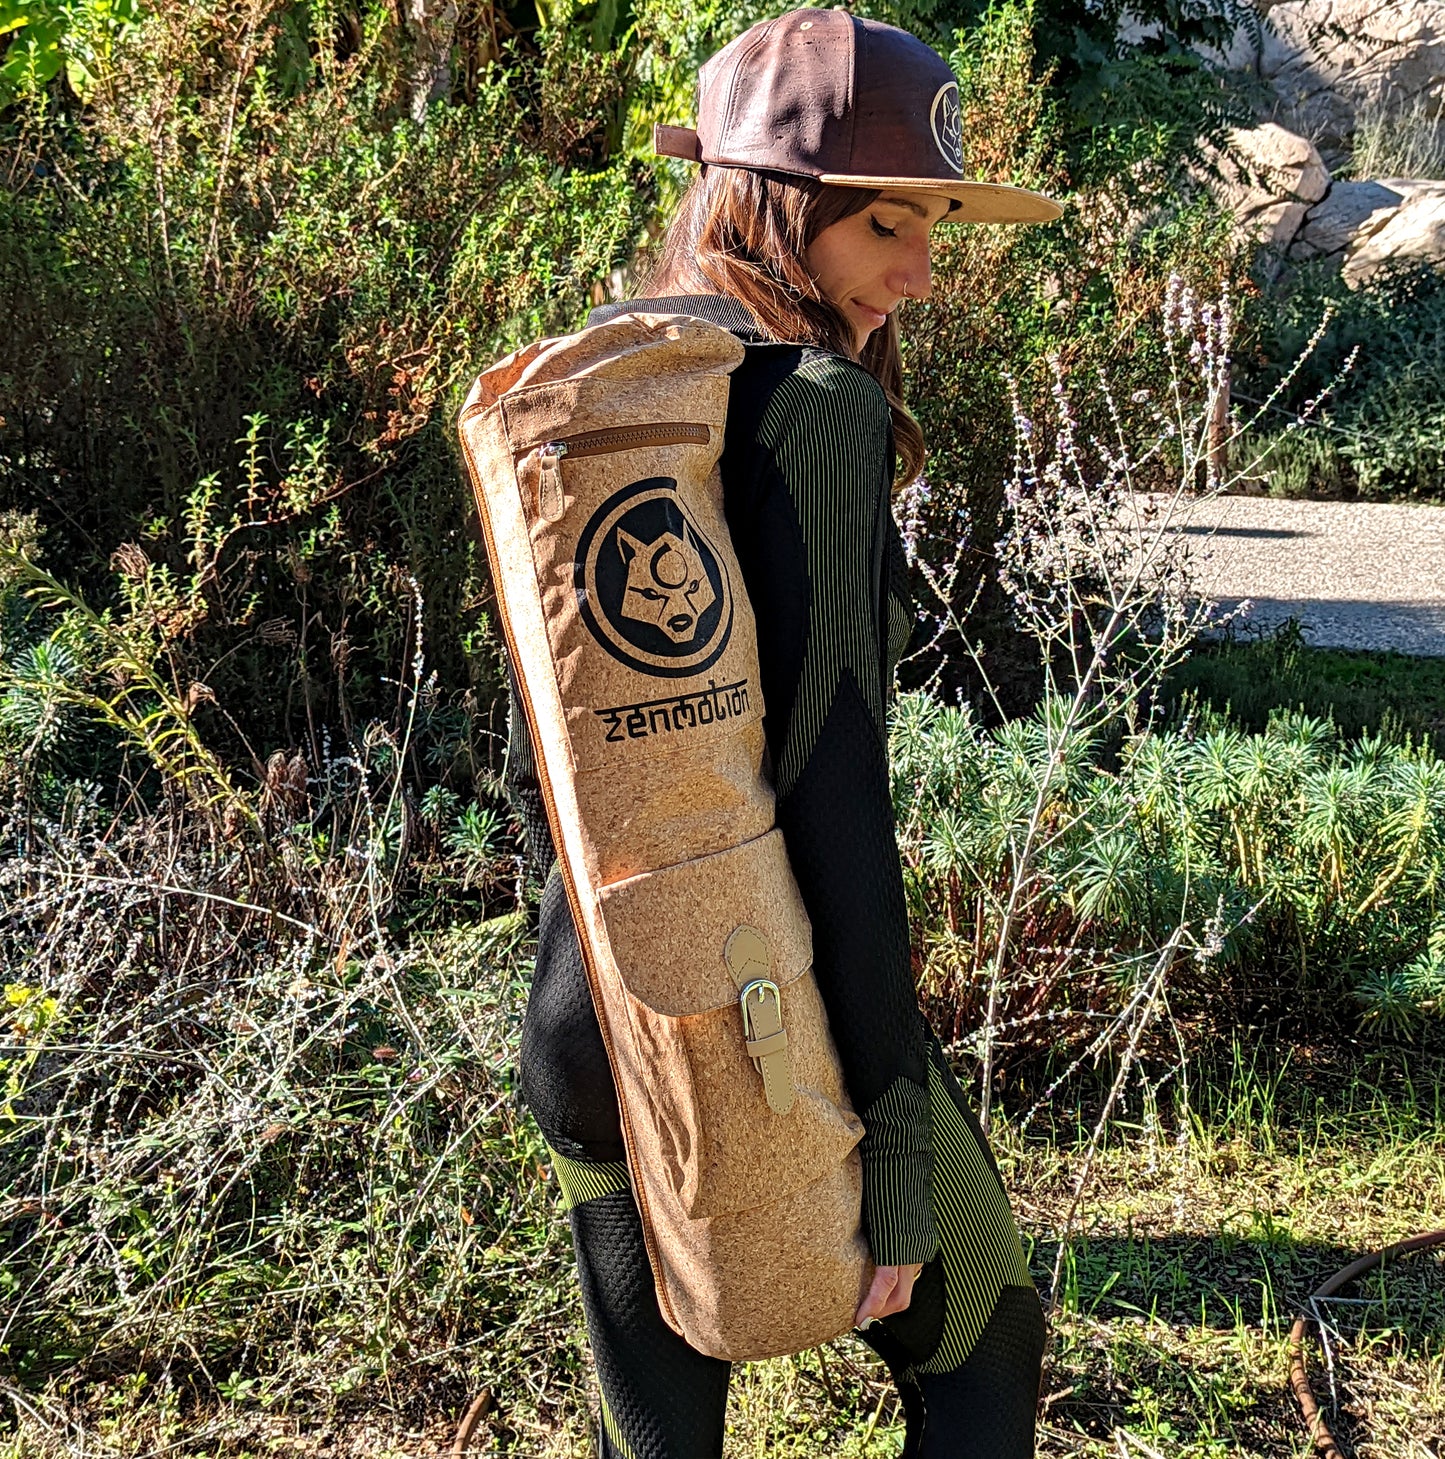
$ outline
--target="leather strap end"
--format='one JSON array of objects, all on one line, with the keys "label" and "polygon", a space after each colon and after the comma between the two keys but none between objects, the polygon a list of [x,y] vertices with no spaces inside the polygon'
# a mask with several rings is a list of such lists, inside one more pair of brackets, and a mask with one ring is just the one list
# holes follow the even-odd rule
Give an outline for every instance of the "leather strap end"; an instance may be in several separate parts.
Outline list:
[{"label": "leather strap end", "polygon": [[771,1110],[778,1115],[787,1115],[795,1104],[796,1092],[792,1079],[790,1061],[785,1051],[756,1061],[763,1079],[765,1099]]},{"label": "leather strap end", "polygon": [[659,155],[677,157],[696,162],[702,162],[702,151],[698,133],[692,128],[666,124],[655,124],[653,130],[654,151]]}]

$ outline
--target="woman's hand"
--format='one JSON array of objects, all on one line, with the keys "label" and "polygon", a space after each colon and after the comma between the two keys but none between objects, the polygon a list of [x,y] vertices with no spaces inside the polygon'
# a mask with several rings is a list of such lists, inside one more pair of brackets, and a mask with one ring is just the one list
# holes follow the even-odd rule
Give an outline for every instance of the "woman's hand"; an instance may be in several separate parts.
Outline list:
[{"label": "woman's hand", "polygon": [[871,1286],[855,1316],[855,1326],[862,1328],[872,1320],[903,1312],[911,1303],[914,1284],[922,1269],[922,1264],[901,1266],[877,1266]]}]

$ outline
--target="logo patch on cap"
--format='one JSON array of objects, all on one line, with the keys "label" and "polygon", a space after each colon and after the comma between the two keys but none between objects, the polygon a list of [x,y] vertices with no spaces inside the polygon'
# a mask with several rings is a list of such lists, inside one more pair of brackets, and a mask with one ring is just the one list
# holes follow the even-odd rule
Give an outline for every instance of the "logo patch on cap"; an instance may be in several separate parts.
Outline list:
[{"label": "logo patch on cap", "polygon": [[930,124],[934,140],[943,158],[954,171],[961,174],[963,169],[960,96],[957,82],[948,82],[936,94],[930,110]]},{"label": "logo patch on cap", "polygon": [[636,482],[615,493],[600,506],[579,537],[574,583],[582,616],[598,642],[616,659],[644,673],[665,677],[682,677],[702,671],[716,661],[728,642],[732,623],[731,589],[719,555],[682,509],[673,478],[658,477]]}]

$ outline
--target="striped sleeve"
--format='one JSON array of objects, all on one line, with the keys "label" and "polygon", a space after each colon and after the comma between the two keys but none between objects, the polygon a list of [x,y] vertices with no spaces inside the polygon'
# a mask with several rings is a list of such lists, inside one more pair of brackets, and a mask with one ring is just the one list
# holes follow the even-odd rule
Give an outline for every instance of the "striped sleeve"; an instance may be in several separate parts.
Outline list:
[{"label": "striped sleeve", "polygon": [[868,373],[837,356],[808,351],[771,394],[756,435],[769,472],[788,501],[767,518],[798,540],[802,585],[779,585],[776,567],[748,582],[759,623],[759,652],[788,655],[797,677],[778,671],[775,681],[796,683],[790,699],[780,705],[769,693],[769,741],[774,757],[779,823],[813,928],[815,970],[853,1101],[863,1121],[864,1216],[874,1259],[886,1265],[927,1261],[936,1249],[925,1033],[912,978],[904,893],[889,791],[885,723],[889,630],[885,567],[892,466],[891,418],[882,389]]},{"label": "striped sleeve", "polygon": [[776,463],[791,490],[803,537],[809,583],[807,645],[776,779],[779,798],[788,795],[817,742],[843,672],[851,674],[881,738],[886,739],[878,592],[881,512],[886,509],[891,447],[889,411],[879,384],[865,372],[831,355],[809,356],[774,394],[761,424],[760,438],[774,447]]},{"label": "striped sleeve", "polygon": [[900,1076],[884,1094],[872,1103],[864,1117],[866,1134],[860,1150],[865,1166],[864,1216],[875,1260],[901,1265],[930,1261],[938,1246],[933,1198],[933,1151],[929,1095],[909,1078]]}]

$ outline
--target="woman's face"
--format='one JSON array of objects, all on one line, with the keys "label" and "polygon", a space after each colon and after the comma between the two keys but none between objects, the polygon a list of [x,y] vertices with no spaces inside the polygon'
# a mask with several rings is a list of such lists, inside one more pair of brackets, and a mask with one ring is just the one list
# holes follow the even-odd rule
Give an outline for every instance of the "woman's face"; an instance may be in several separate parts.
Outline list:
[{"label": "woman's face", "polygon": [[926,298],[931,289],[930,236],[933,226],[950,210],[949,200],[931,192],[888,188],[872,204],[822,230],[805,252],[804,261],[824,296],[841,309],[853,326],[856,348],[861,351],[870,334],[882,325],[903,297]]}]

